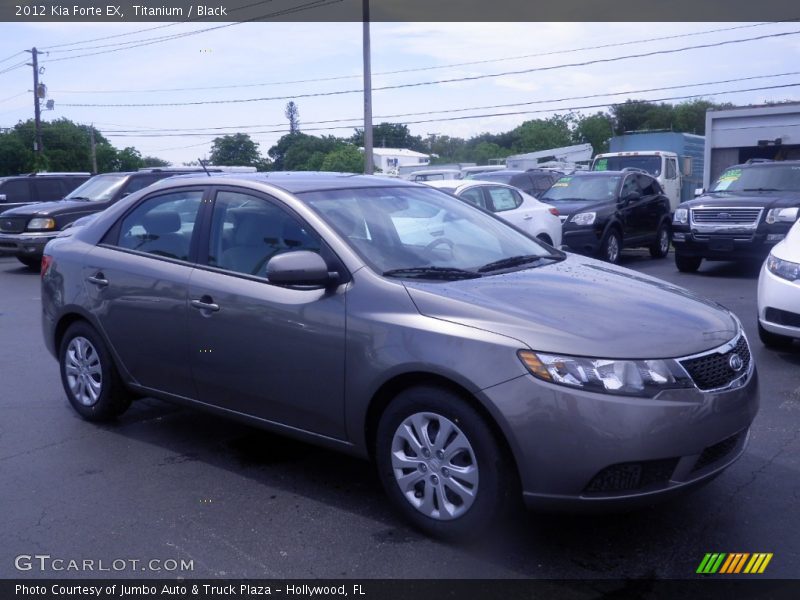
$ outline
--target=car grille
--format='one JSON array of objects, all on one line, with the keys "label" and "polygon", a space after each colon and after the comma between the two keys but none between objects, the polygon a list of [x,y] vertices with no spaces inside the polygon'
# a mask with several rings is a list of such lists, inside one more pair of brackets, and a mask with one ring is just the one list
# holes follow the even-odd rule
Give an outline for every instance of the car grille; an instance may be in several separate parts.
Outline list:
[{"label": "car grille", "polygon": [[[745,336],[741,335],[733,349],[725,353],[713,352],[701,356],[680,361],[680,363],[700,390],[706,391],[724,387],[740,377],[749,371],[751,356]],[[736,353],[743,362],[741,369],[735,370],[730,365],[731,357]]]},{"label": "car grille", "polygon": [[679,461],[678,457],[667,459],[615,464],[603,469],[595,475],[585,489],[585,493],[591,494],[637,490],[655,485],[667,484]]},{"label": "car grille", "polygon": [[753,225],[758,223],[762,210],[761,208],[698,208],[691,210],[692,222],[700,224],[720,224],[743,225]]},{"label": "car grille", "polygon": [[11,233],[20,233],[24,231],[28,218],[26,217],[19,218],[5,217],[0,216],[0,232]]},{"label": "car grille", "polygon": [[765,318],[768,322],[781,325],[796,327],[800,327],[800,314],[778,309],[771,307],[767,307],[765,313]]},{"label": "car grille", "polygon": [[728,438],[704,449],[694,466],[692,471],[697,471],[723,460],[735,450],[746,431],[745,430],[735,434]]}]

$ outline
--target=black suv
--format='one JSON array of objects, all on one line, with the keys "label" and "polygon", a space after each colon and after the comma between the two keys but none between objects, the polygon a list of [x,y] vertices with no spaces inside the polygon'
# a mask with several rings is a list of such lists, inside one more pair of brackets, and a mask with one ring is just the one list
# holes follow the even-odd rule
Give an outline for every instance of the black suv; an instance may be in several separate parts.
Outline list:
[{"label": "black suv", "polygon": [[63,173],[34,173],[27,175],[10,176],[0,177],[0,213],[8,209],[27,204],[57,200],[63,198],[90,178],[91,174],[87,172],[65,172]]},{"label": "black suv", "polygon": [[96,175],[75,189],[62,200],[26,205],[4,211],[0,216],[0,255],[15,255],[25,266],[36,267],[40,264],[44,246],[62,230],[70,226],[77,219],[103,210],[122,198],[164,178],[181,174],[196,173],[199,169],[151,168],[132,172],[111,173]]},{"label": "black suv", "polygon": [[538,199],[557,208],[562,221],[563,243],[571,250],[582,254],[595,255],[613,264],[619,261],[620,252],[623,247],[648,247],[653,258],[664,258],[669,250],[671,233],[670,220],[670,204],[658,182],[648,174],[637,169],[628,169],[621,171],[578,172],[561,178]]},{"label": "black suv", "polygon": [[557,180],[564,174],[562,172],[546,169],[530,169],[526,171],[518,170],[505,169],[493,171],[477,173],[473,176],[466,177],[466,179],[474,179],[484,181],[498,182],[513,186],[532,196],[538,198]]},{"label": "black suv", "polygon": [[765,259],[774,245],[784,238],[797,218],[800,205],[800,161],[753,161],[727,168],[704,195],[679,205],[675,212],[673,224],[676,267],[682,272],[692,272],[698,269],[703,259],[712,260]]}]

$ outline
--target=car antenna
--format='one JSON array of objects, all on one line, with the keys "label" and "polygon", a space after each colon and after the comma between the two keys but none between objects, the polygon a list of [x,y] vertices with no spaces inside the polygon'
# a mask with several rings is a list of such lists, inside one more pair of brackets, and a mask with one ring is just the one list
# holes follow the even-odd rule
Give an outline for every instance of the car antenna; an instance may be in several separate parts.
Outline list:
[{"label": "car antenna", "polygon": [[206,167],[202,159],[198,158],[198,161],[200,165],[203,169],[207,175],[207,176],[211,177],[211,175],[207,168]]}]

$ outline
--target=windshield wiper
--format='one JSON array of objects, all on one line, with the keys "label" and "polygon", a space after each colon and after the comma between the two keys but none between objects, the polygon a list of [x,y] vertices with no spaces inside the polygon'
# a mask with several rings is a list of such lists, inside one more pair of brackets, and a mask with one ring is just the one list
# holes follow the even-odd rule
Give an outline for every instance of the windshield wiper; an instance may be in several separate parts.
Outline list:
[{"label": "windshield wiper", "polygon": [[775,188],[768,188],[761,187],[757,188],[746,188],[741,191],[748,192],[765,192],[782,191]]},{"label": "windshield wiper", "polygon": [[383,276],[408,277],[428,279],[442,279],[446,280],[469,279],[482,277],[482,275],[474,271],[445,267],[428,266],[426,267],[416,267],[392,269],[384,272]]},{"label": "windshield wiper", "polygon": [[92,199],[87,197],[81,196],[73,196],[65,198],[65,200],[76,200],[87,201],[91,201]]},{"label": "windshield wiper", "polygon": [[548,254],[549,255],[523,255],[510,257],[489,263],[477,269],[478,273],[483,273],[491,271],[499,270],[536,262],[547,259],[556,260],[560,258],[560,256]]}]

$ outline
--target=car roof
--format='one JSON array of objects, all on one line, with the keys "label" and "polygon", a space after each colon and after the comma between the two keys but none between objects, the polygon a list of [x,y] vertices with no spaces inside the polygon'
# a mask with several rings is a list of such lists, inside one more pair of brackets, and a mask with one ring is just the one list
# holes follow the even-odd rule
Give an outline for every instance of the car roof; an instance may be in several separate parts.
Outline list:
[{"label": "car roof", "polygon": [[777,167],[787,165],[796,167],[800,166],[800,160],[783,160],[781,161],[765,160],[763,161],[758,161],[747,163],[738,164],[727,166],[724,170],[735,168],[739,169],[744,168],[748,169],[755,168],[764,168]]},{"label": "car roof", "polygon": [[209,178],[234,183],[238,181],[267,184],[284,190],[290,193],[358,188],[401,187],[399,186],[419,187],[419,184],[396,178],[389,178],[370,175],[362,175],[350,173],[297,171],[293,172],[226,173],[212,172],[207,175],[203,173],[196,173],[174,176],[164,181],[173,182],[178,181],[196,183],[208,182]]}]

